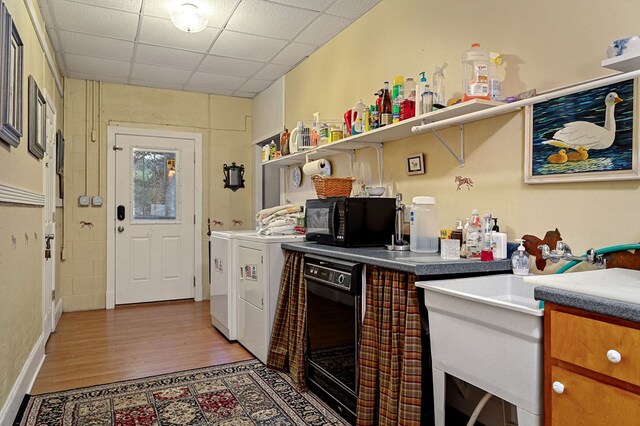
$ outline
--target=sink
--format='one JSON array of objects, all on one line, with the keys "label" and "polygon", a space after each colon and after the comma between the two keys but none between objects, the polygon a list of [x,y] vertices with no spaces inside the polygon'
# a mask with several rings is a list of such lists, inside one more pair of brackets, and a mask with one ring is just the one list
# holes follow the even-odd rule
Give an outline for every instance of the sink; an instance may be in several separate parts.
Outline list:
[{"label": "sink", "polygon": [[523,277],[509,274],[501,274],[466,278],[415,282],[417,286],[425,289],[425,302],[428,312],[436,406],[436,424],[444,424],[444,395],[445,373],[459,378],[499,397],[517,406],[519,424],[541,424],[543,411],[542,384],[542,356],[543,310],[534,298],[534,286],[523,281]]}]

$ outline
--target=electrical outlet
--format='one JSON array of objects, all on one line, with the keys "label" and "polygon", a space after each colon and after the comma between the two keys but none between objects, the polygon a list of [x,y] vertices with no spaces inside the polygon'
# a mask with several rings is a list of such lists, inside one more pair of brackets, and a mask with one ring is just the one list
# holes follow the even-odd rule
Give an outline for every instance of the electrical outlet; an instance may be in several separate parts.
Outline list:
[{"label": "electrical outlet", "polygon": [[90,205],[90,197],[85,195],[81,195],[83,196],[79,196],[78,201],[79,206],[85,207]]},{"label": "electrical outlet", "polygon": [[91,200],[91,204],[95,207],[102,206],[103,202],[103,200],[102,196],[93,196]]},{"label": "electrical outlet", "polygon": [[411,209],[406,207],[405,207],[403,212],[404,214],[404,220],[403,218],[404,223],[410,223],[411,213]]}]

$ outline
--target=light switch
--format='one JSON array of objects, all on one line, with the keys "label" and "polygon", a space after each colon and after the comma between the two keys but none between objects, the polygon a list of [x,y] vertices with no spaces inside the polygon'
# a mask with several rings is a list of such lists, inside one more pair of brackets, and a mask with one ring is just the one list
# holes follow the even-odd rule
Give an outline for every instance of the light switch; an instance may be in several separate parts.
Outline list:
[{"label": "light switch", "polygon": [[103,202],[103,200],[102,196],[93,196],[91,200],[92,207],[93,206],[102,206]]},{"label": "light switch", "polygon": [[81,195],[83,196],[79,196],[78,201],[79,206],[81,206],[85,207],[90,205],[90,197],[85,195]]}]

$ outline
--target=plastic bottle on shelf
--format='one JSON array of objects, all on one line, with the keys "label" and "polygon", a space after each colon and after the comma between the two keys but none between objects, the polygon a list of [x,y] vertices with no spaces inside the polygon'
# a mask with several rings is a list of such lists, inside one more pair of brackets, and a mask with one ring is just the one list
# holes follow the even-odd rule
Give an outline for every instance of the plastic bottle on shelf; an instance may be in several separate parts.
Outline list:
[{"label": "plastic bottle on shelf", "polygon": [[524,240],[520,239],[515,240],[520,243],[520,244],[516,251],[512,254],[511,258],[512,266],[512,270],[513,274],[518,275],[529,275],[529,254],[525,251],[525,247],[523,245]]},{"label": "plastic bottle on shelf", "polygon": [[467,253],[466,248],[466,244],[468,235],[469,227],[469,218],[465,218],[465,223],[462,229],[461,253],[461,257],[466,257]]},{"label": "plastic bottle on shelf", "polygon": [[474,99],[483,99],[490,100],[489,85],[489,66],[490,62],[488,53],[481,48],[479,43],[473,43],[470,49],[464,52],[462,57],[463,71],[463,95],[462,100],[466,101]]},{"label": "plastic bottle on shelf", "polygon": [[501,88],[502,83],[499,77],[498,72],[498,67],[502,65],[502,58],[500,54],[495,52],[490,52],[489,57],[490,57],[489,72],[489,91],[491,100],[496,101],[502,101],[503,99]]},{"label": "plastic bottle on shelf", "polygon": [[433,102],[433,106],[437,108],[443,108],[446,106],[445,87],[445,77],[443,71],[449,64],[445,62],[441,67],[436,67],[433,75],[432,82]]},{"label": "plastic bottle on shelf", "polygon": [[364,115],[367,108],[362,101],[361,98],[358,103],[352,109],[352,135],[361,134],[364,130]]},{"label": "plastic bottle on shelf", "polygon": [[483,245],[482,223],[477,209],[473,209],[471,218],[467,234],[466,249],[467,258],[472,259],[480,259]]},{"label": "plastic bottle on shelf", "polygon": [[400,115],[400,120],[404,120],[415,116],[416,90],[416,82],[409,76],[405,81],[403,90],[404,98],[401,104]]},{"label": "plastic bottle on shelf", "polygon": [[428,90],[428,84],[427,86],[427,90],[422,93],[421,98],[421,109],[422,113],[427,113],[432,111],[433,109],[433,94],[432,92]]},{"label": "plastic bottle on shelf", "polygon": [[389,82],[385,80],[384,87],[382,94],[381,107],[379,111],[379,127],[382,127],[392,123],[392,108],[391,95],[389,91]]},{"label": "plastic bottle on shelf", "polygon": [[392,88],[392,122],[395,123],[400,121],[400,111],[402,102],[404,98],[403,90],[404,84],[404,76],[396,76],[394,79],[394,84]]},{"label": "plastic bottle on shelf", "polygon": [[371,105],[370,108],[370,129],[373,130],[378,128],[379,126],[379,116],[378,105]]},{"label": "plastic bottle on shelf", "polygon": [[417,101],[416,106],[416,115],[423,114],[425,112],[422,107],[422,96],[425,91],[429,90],[429,86],[427,82],[426,74],[424,71],[419,74],[421,77],[417,84],[416,93],[417,96],[416,101]]}]

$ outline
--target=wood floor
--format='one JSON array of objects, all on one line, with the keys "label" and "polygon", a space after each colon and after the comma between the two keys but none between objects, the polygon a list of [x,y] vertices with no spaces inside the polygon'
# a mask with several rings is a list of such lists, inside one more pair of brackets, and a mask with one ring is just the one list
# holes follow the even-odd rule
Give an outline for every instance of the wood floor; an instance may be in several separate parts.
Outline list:
[{"label": "wood floor", "polygon": [[124,306],[109,310],[64,313],[55,332],[51,336],[46,346],[45,360],[30,394],[38,394],[155,375],[249,359],[254,357],[237,343],[230,343],[211,325],[208,302],[178,301]]}]

